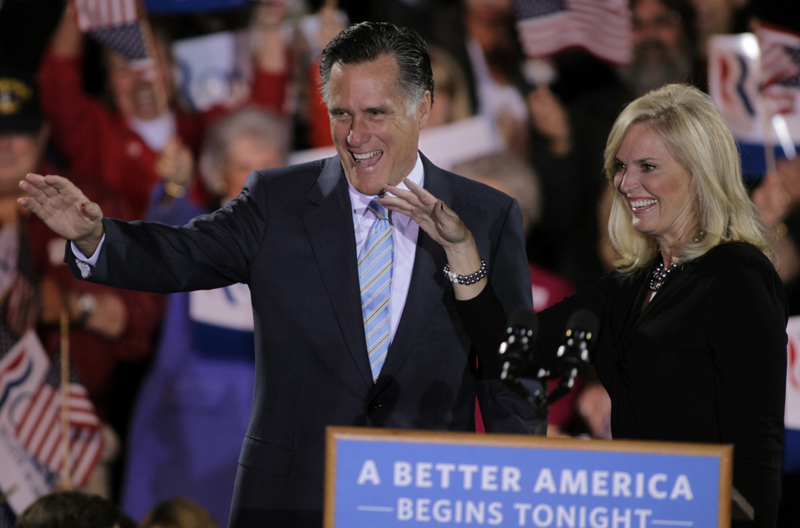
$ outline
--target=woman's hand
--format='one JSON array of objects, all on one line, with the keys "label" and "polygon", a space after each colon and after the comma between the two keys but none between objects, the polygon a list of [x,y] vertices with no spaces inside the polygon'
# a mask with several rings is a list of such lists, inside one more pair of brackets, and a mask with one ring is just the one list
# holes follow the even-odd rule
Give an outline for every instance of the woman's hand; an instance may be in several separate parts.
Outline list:
[{"label": "woman's hand", "polygon": [[611,429],[610,425],[611,407],[611,401],[605,388],[600,383],[593,383],[585,386],[576,399],[575,407],[588,426],[593,437],[598,438],[611,439]]}]

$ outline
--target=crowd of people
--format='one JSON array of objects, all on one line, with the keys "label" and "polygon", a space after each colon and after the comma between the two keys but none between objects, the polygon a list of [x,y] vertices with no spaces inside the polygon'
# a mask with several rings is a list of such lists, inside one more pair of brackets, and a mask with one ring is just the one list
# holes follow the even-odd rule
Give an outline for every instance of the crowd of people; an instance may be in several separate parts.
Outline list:
[{"label": "crowd of people", "polygon": [[[104,424],[107,452],[86,490],[117,501],[122,511],[143,526],[184,526],[157,516],[199,515],[205,526],[226,525],[232,501],[252,502],[238,464],[258,463],[251,414],[254,392],[300,394],[289,377],[260,388],[255,377],[275,366],[289,372],[298,367],[258,356],[259,342],[285,348],[295,342],[272,335],[295,328],[290,311],[300,308],[326,322],[326,306],[311,307],[316,298],[300,301],[260,329],[252,314],[270,314],[265,298],[250,299],[254,281],[276,293],[289,287],[243,271],[258,258],[256,232],[265,217],[234,227],[246,240],[241,259],[231,250],[229,266],[214,280],[172,285],[136,287],[175,294],[143,293],[75,279],[64,261],[66,241],[18,203],[19,183],[28,173],[64,175],[109,217],[125,221],[146,220],[178,227],[221,206],[236,214],[239,194],[252,171],[289,166],[292,154],[310,149],[351,148],[357,139],[340,130],[359,93],[359,61],[381,65],[374,57],[360,58],[345,48],[331,58],[328,44],[344,29],[367,19],[411,27],[428,43],[434,88],[429,101],[422,95],[420,142],[434,130],[455,142],[465,141],[459,127],[472,119],[491,134],[491,148],[441,167],[515,197],[521,213],[521,232],[531,286],[523,295],[495,277],[486,290],[457,290],[447,309],[469,321],[462,303],[508,314],[529,295],[537,313],[578,292],[577,296],[542,315],[551,330],[561,332],[563,314],[581,303],[596,304],[622,297],[644,314],[660,310],[690,318],[684,304],[662,306],[657,287],[646,300],[607,274],[622,267],[624,278],[649,273],[654,258],[663,264],[656,286],[677,289],[668,271],[685,261],[678,250],[704,248],[691,272],[701,277],[723,260],[751,263],[774,296],[750,292],[781,327],[787,314],[800,314],[800,161],[782,160],[758,182],[745,182],[764,234],[751,226],[735,236],[708,224],[704,208],[686,213],[686,229],[645,228],[646,243],[625,230],[622,198],[638,187],[618,170],[638,159],[628,134],[662,134],[654,108],[663,102],[645,95],[670,83],[682,83],[698,89],[659,97],[708,110],[698,98],[707,88],[708,39],[715,34],[746,31],[758,4],[742,0],[631,0],[632,64],[613,67],[576,48],[547,59],[527,59],[519,45],[511,0],[348,1],[259,0],[245,11],[152,18],[153,58],[143,64],[92,43],[79,30],[73,2],[67,2],[30,72],[0,64],[0,256],[12,279],[1,284],[0,339],[4,351],[29,329],[36,327],[50,353],[59,347],[61,311],[69,315],[73,363]],[[790,505],[800,492],[797,473],[784,474],[783,503],[778,517],[778,480],[783,408],[775,392],[747,402],[745,409],[769,417],[763,430],[740,435],[747,417],[708,396],[708,404],[694,418],[703,434],[676,434],[685,421],[677,403],[634,397],[619,376],[640,376],[651,364],[627,365],[609,350],[626,347],[607,341],[594,369],[578,380],[574,391],[551,407],[546,434],[725,442],[754,448],[735,466],[749,478],[738,482],[770,516],[760,526],[793,526],[799,515]],[[224,30],[246,36],[247,84],[230,90],[230,98],[202,111],[194,111],[179,88],[172,45],[177,38]],[[395,201],[368,202],[354,209],[406,212],[447,255],[429,249],[437,266],[447,262],[456,274],[471,272],[493,246],[480,245],[509,233],[477,233],[465,211],[435,211],[423,219],[413,215],[432,198],[417,189],[413,170],[433,172],[424,147]],[[433,425],[426,416],[407,422],[378,410],[369,424],[408,427],[492,430],[490,389],[477,389],[474,416],[453,393],[451,423]],[[273,274],[302,273],[308,256],[284,238],[270,238],[298,262],[263,262]],[[300,191],[271,182],[261,193],[285,190],[287,198],[270,196],[270,207],[288,210]],[[372,188],[359,174],[364,162],[355,157],[352,168],[342,162],[353,193]],[[643,331],[615,312],[603,323],[634,339]],[[780,338],[776,336],[762,373],[764,382],[777,378]],[[700,389],[705,379],[686,380],[685,365],[697,359],[674,357],[675,377]],[[276,430],[266,436],[275,452],[296,440]],[[280,475],[295,453],[276,453],[270,470]],[[724,281],[752,285],[746,271],[726,271]],[[453,339],[481,341],[479,321]],[[260,409],[272,421],[302,419],[282,411]],[[698,161],[675,154],[677,139],[665,147],[683,168]],[[453,256],[452,245],[477,246],[477,256]],[[715,302],[729,311],[739,300],[711,292]],[[777,276],[761,251],[774,241]],[[355,227],[358,247],[369,245],[370,229]],[[186,497],[210,513],[196,512],[194,503],[160,504],[175,496]],[[694,187],[683,198],[723,199]],[[309,287],[334,288],[324,277],[307,276]],[[800,452],[800,436],[786,436],[786,452]],[[717,411],[723,433],[705,431]],[[638,116],[627,105],[643,95],[653,109],[640,102]],[[168,245],[191,245],[186,241],[148,234]],[[211,253],[197,252],[192,258],[200,268]],[[322,466],[313,449],[304,464]],[[693,274],[677,274],[674,282],[698,280]],[[18,526],[51,526],[32,523],[28,512]],[[132,526],[123,515],[108,526]],[[391,337],[408,330],[391,322]],[[618,116],[627,106],[630,120],[621,125]],[[758,329],[759,335],[777,336],[773,327]],[[673,391],[651,379],[651,390]],[[302,368],[325,369],[305,358]],[[56,509],[54,496],[38,508]],[[469,226],[447,223],[449,213]],[[502,205],[492,194],[486,207]],[[728,240],[748,243],[731,250]],[[464,381],[452,377],[448,391]],[[124,239],[114,230],[112,246]],[[554,339],[545,331],[542,347]],[[185,292],[198,284],[209,290]]]}]

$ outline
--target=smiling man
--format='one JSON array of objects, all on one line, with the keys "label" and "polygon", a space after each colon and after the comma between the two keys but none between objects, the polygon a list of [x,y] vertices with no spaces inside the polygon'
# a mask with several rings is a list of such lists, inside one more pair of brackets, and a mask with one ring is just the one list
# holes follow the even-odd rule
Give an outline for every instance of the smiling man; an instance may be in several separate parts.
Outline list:
[{"label": "smiling man", "polygon": [[[248,283],[253,303],[256,346],[256,387],[248,432],[241,452],[230,527],[320,526],[323,502],[324,431],[330,425],[473,431],[477,395],[487,431],[544,433],[547,421],[533,416],[526,404],[504,388],[492,357],[483,357],[476,369],[476,349],[459,317],[484,293],[494,291],[500,305],[490,312],[503,318],[519,308],[532,308],[531,289],[519,206],[507,195],[436,168],[417,149],[419,131],[426,124],[434,98],[430,62],[425,43],[412,31],[381,23],[363,23],[343,31],[324,49],[321,71],[338,156],[302,165],[252,172],[241,195],[213,214],[199,217],[182,228],[103,219],[100,209],[62,177],[30,175],[20,185],[30,196],[20,201],[40,216],[55,230],[74,242],[66,256],[76,276],[127,288],[164,292],[217,288],[237,282]],[[480,339],[499,341],[499,336],[476,336]]]}]

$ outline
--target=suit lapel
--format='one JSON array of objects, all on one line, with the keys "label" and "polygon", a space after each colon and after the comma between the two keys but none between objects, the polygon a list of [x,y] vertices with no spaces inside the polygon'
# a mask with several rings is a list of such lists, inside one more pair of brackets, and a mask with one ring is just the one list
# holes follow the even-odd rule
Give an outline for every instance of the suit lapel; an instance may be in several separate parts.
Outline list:
[{"label": "suit lapel", "polygon": [[342,171],[339,157],[327,159],[318,181],[306,197],[317,206],[303,216],[304,225],[326,290],[345,341],[355,364],[368,387],[373,384],[366,347],[360,301],[355,240],[350,201],[347,184]]},{"label": "suit lapel", "polygon": [[[376,391],[381,390],[403,366],[424,330],[436,307],[441,305],[443,295],[448,290],[452,291],[452,287],[441,271],[446,262],[446,256],[441,246],[420,228],[411,280],[406,301],[400,321],[376,387]],[[453,209],[458,210],[463,202],[447,183],[444,177],[444,171],[436,167],[420,154],[423,162],[424,170],[424,188]]]}]

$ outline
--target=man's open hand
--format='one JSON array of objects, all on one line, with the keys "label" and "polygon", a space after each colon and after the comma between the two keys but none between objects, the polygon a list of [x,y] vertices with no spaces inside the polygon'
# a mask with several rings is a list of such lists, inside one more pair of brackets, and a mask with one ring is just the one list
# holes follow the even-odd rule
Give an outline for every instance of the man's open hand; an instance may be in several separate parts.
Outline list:
[{"label": "man's open hand", "polygon": [[49,175],[28,174],[19,186],[28,196],[19,198],[18,202],[41,218],[47,226],[57,234],[73,242],[87,256],[93,255],[104,234],[102,222],[103,215],[100,207],[85,196],[82,191],[67,179],[59,176]]}]

